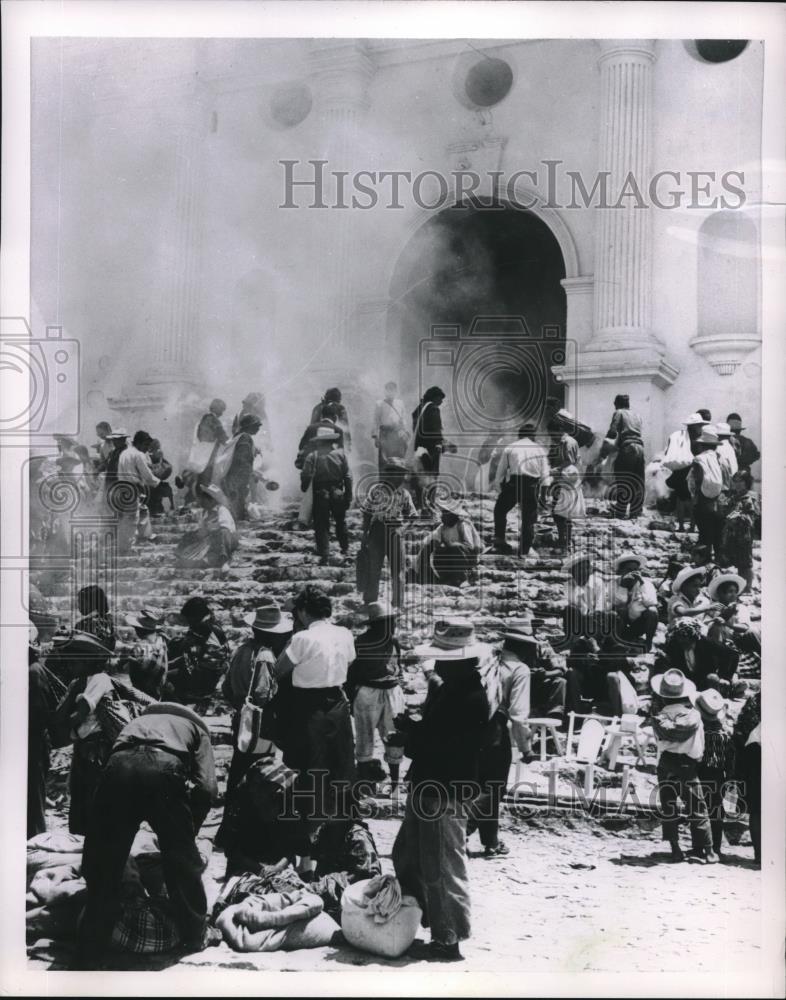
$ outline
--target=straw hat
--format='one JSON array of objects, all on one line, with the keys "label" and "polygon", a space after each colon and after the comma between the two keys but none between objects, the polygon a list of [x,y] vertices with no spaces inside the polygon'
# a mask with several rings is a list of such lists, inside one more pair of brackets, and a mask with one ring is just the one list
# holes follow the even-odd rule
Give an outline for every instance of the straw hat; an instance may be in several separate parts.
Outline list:
[{"label": "straw hat", "polygon": [[135,628],[147,631],[156,631],[163,623],[163,616],[157,611],[148,607],[144,607],[135,614],[129,614],[126,618],[127,624]]},{"label": "straw hat", "polygon": [[707,588],[710,598],[714,600],[716,594],[719,587],[726,583],[732,582],[737,584],[738,588],[738,593],[742,593],[746,588],[746,581],[740,576],[734,573],[720,573],[713,578]]},{"label": "straw hat", "polygon": [[719,444],[719,438],[713,425],[707,425],[703,430],[696,443],[707,444]]},{"label": "straw hat", "polygon": [[460,516],[466,515],[466,509],[460,501],[452,496],[442,498],[436,498],[434,502],[435,506],[440,510]]},{"label": "straw hat", "polygon": [[362,621],[366,624],[383,619],[396,617],[397,613],[396,609],[389,604],[384,602],[376,601],[368,604],[365,609],[365,617]]},{"label": "straw hat", "polygon": [[618,557],[614,564],[615,572],[619,574],[620,567],[626,563],[635,562],[638,568],[644,567],[645,561],[642,557],[632,552],[628,552]]},{"label": "straw hat", "polygon": [[425,659],[452,660],[479,658],[487,652],[488,646],[477,641],[474,626],[470,620],[462,617],[453,617],[435,622],[432,641],[414,647],[414,652],[417,657]]},{"label": "straw hat", "polygon": [[710,422],[706,420],[697,411],[689,415],[683,422],[685,426],[701,425],[705,425]]},{"label": "straw hat", "polygon": [[576,567],[582,562],[586,562],[591,564],[594,557],[587,553],[578,553],[578,552],[571,555],[563,564],[563,569],[569,571]]},{"label": "straw hat", "polygon": [[282,611],[275,599],[271,598],[263,598],[254,611],[244,616],[244,621],[256,631],[274,633],[284,633],[293,631],[294,626],[292,616],[288,613]]},{"label": "straw hat", "polygon": [[699,693],[694,703],[702,715],[710,719],[715,719],[721,717],[725,712],[725,702],[722,696],[717,690],[711,688]]},{"label": "straw hat", "polygon": [[678,573],[672,585],[672,593],[675,594],[681,593],[683,585],[690,579],[695,576],[705,577],[706,570],[700,567],[688,566]]},{"label": "straw hat", "polygon": [[732,433],[731,427],[728,423],[724,422],[718,422],[715,426],[716,432],[720,438],[727,438],[731,437]]},{"label": "straw hat", "polygon": [[673,668],[655,676],[651,680],[651,687],[654,692],[664,699],[678,700],[687,697],[692,699],[696,692],[695,683],[685,676],[681,670]]}]

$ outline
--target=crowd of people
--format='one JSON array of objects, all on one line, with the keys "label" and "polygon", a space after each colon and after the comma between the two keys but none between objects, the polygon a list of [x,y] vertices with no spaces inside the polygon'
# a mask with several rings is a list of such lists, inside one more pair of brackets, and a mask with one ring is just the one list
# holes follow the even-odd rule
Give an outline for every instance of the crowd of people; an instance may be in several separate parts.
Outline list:
[{"label": "crowd of people", "polygon": [[[329,562],[331,525],[347,563],[351,541],[345,515],[354,501],[362,513],[355,582],[364,600],[363,633],[334,623],[331,598],[311,583],[281,606],[271,597],[260,600],[245,621],[251,633],[233,648],[207,599],[195,593],[176,614],[147,606],[125,620],[134,639],[122,640],[102,589],[90,585],[78,594],[79,618],[44,645],[35,634],[30,645],[28,837],[46,829],[46,783],[51,746],[73,745],[69,793],[69,831],[83,836],[87,903],[79,927],[78,963],[90,963],[107,950],[120,907],[120,880],[138,827],[146,821],[159,839],[171,914],[183,948],[194,951],[236,933],[208,914],[197,837],[217,793],[215,759],[200,705],[219,688],[232,713],[233,753],[216,845],[227,855],[227,878],[263,877],[291,868],[301,889],[317,885],[334,908],[352,881],[380,874],[379,864],[349,870],[336,860],[351,837],[363,843],[363,858],[376,857],[372,836],[360,820],[360,802],[382,782],[399,787],[401,761],[408,758],[406,810],[392,852],[399,888],[416,899],[432,934],[426,957],[444,962],[460,959],[459,943],[471,934],[466,841],[476,830],[487,858],[509,852],[499,833],[499,815],[515,747],[525,762],[531,759],[532,717],[564,722],[571,715],[645,716],[657,742],[660,809],[672,861],[681,861],[678,799],[690,823],[692,860],[716,864],[723,852],[724,789],[735,782],[748,812],[756,861],[760,858],[760,692],[749,688],[742,667],[760,660],[760,628],[739,596],[753,588],[753,546],[761,517],[750,466],[760,457],[736,413],[719,425],[699,409],[670,438],[661,460],[669,472],[677,537],[689,517],[698,530],[698,542],[686,533],[661,580],[651,578],[644,556],[628,550],[607,561],[579,542],[571,528],[587,515],[583,486],[598,470],[582,464],[581,449],[593,436],[554,400],[540,423],[527,423],[488,455],[495,489],[493,536],[484,539],[462,498],[440,488],[440,459],[452,449],[442,429],[443,389],[428,388],[409,419],[392,381],[375,409],[372,439],[378,451],[378,481],[360,497],[353,490],[350,419],[339,388],[328,389],[311,414],[294,459],[301,485],[300,525],[313,524],[316,559]],[[216,398],[196,426],[186,468],[175,480],[185,509],[199,508],[199,523],[178,542],[176,559],[229,572],[240,522],[248,519],[265,479],[264,455],[271,448],[262,396],[250,394],[227,432],[224,401]],[[431,637],[412,648],[396,634],[409,586],[466,585],[486,559],[518,559],[525,574],[534,565],[537,522],[552,517],[567,576],[561,641],[548,641],[527,607],[487,642],[478,639],[472,618],[449,616],[434,623]],[[123,551],[155,536],[149,520],[175,501],[161,447],[145,430],[130,436],[103,423],[92,462],[72,439],[59,439],[58,469],[71,474],[80,463],[87,486],[109,503],[118,483],[133,487],[120,512]],[[597,461],[612,457],[608,514],[617,519],[637,519],[646,503],[643,421],[620,394]],[[406,710],[401,681],[405,654],[424,664],[428,694],[416,717]],[[651,704],[641,709],[635,675],[648,663]],[[519,510],[518,549],[507,544],[509,514]],[[416,552],[407,555],[406,523],[420,525]],[[746,702],[732,729],[727,706],[744,698]],[[390,582],[386,599],[380,598],[386,561]],[[379,737],[387,772],[374,752]],[[666,640],[647,658],[664,627]]]}]

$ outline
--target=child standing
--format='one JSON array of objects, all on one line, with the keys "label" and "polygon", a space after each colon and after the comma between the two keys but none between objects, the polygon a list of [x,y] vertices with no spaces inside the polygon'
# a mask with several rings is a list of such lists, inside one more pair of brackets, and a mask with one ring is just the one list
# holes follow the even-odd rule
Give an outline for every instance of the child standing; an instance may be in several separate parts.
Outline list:
[{"label": "child standing", "polygon": [[672,862],[681,862],[685,858],[679,844],[679,814],[677,804],[678,797],[682,802],[689,818],[692,846],[690,857],[701,863],[717,863],[719,859],[712,846],[712,837],[707,809],[697,771],[706,749],[700,713],[693,707],[692,700],[696,687],[679,669],[670,669],[650,679],[652,690],[658,695],[662,706],[652,718],[652,723],[658,742],[659,758],[657,772],[659,797],[662,814],[663,839],[670,844]]},{"label": "child standing", "polygon": [[735,749],[731,738],[725,729],[725,701],[718,691],[711,688],[698,694],[695,705],[701,716],[704,733],[704,753],[698,769],[710,821],[713,851],[720,857],[722,844],[724,813],[723,799],[726,783],[735,777]]}]

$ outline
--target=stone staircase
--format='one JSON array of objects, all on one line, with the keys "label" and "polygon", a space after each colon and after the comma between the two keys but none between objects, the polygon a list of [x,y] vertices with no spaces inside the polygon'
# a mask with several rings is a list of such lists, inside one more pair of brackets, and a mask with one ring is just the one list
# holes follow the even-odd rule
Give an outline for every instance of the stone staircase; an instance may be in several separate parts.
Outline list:
[{"label": "stone staircase", "polygon": [[[239,524],[240,543],[227,579],[219,579],[215,570],[185,569],[175,564],[175,547],[182,534],[193,526],[190,514],[169,513],[154,521],[155,540],[137,545],[129,555],[118,557],[110,579],[90,575],[90,568],[42,575],[38,578],[50,610],[67,623],[71,617],[75,588],[94,581],[104,585],[123,638],[125,615],[145,605],[161,609],[174,626],[178,610],[189,596],[199,594],[210,601],[231,642],[249,634],[241,616],[253,609],[261,595],[273,596],[281,603],[309,582],[320,585],[333,600],[335,621],[352,626],[361,621],[362,596],[355,590],[355,557],[360,544],[361,515],[357,507],[347,512],[351,540],[349,558],[341,558],[334,541],[329,565],[319,566],[312,531],[295,528],[298,497],[288,497],[262,511],[261,520]],[[447,614],[464,614],[473,618],[480,638],[494,637],[505,620],[530,614],[539,620],[538,633],[547,638],[559,637],[566,575],[562,555],[554,546],[556,534],[549,514],[541,514],[534,552],[526,561],[513,556],[483,555],[476,579],[458,587],[410,585],[399,620],[399,634],[405,651],[429,636],[434,619]],[[601,565],[610,565],[621,552],[632,551],[645,557],[647,572],[657,583],[664,577],[668,561],[691,536],[677,535],[648,511],[637,522],[617,521],[608,517],[601,500],[588,506],[588,517],[574,526],[574,547],[597,554]],[[484,539],[491,540],[494,496],[471,493],[464,503]],[[412,555],[433,523],[415,520],[405,531],[405,548]],[[509,541],[515,547],[517,540],[517,517],[510,517]],[[743,600],[758,607],[760,595],[756,589]],[[381,597],[389,593],[389,578],[385,567]],[[98,558],[84,562],[84,566],[101,565]],[[663,626],[655,642],[663,639]]]}]

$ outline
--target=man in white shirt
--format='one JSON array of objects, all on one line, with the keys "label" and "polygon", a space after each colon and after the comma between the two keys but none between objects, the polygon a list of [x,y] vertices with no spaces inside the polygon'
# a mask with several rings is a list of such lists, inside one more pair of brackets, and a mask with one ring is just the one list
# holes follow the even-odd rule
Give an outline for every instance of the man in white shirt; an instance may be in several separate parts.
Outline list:
[{"label": "man in white shirt", "polygon": [[[153,438],[146,431],[140,430],[135,433],[131,446],[122,451],[118,460],[117,475],[117,482],[128,484],[125,489],[120,486],[116,503],[111,504],[118,511],[118,552],[125,553],[130,547],[132,538],[138,522],[140,501],[146,489],[158,486],[161,480],[153,474],[147,453],[153,442]],[[135,493],[135,500],[131,502],[131,490]]]},{"label": "man in white shirt", "polygon": [[643,558],[633,553],[625,553],[617,559],[615,566],[616,579],[615,596],[615,607],[618,617],[620,639],[625,643],[634,642],[639,639],[643,640],[646,653],[650,651],[654,635],[657,629],[659,612],[657,592],[653,581],[641,573],[644,563]]},{"label": "man in white shirt", "polygon": [[590,636],[603,631],[600,625],[600,620],[605,617],[610,609],[607,583],[595,569],[592,556],[587,553],[574,553],[562,566],[570,575],[565,585],[567,602],[563,618],[563,625],[567,644],[574,638]]},{"label": "man in white shirt", "polygon": [[494,547],[496,552],[509,552],[510,548],[506,542],[507,514],[518,504],[521,516],[521,529],[518,554],[523,557],[528,555],[532,545],[537,518],[540,487],[550,482],[551,476],[547,448],[535,442],[533,438],[537,427],[529,422],[519,429],[519,439],[504,448],[497,467],[494,481],[499,493],[494,510]]},{"label": "man in white shirt", "polygon": [[409,437],[409,433],[406,427],[404,402],[396,396],[398,389],[396,382],[391,381],[385,384],[385,397],[376,403],[372,436],[375,441],[378,451],[379,472],[382,473],[384,468],[391,458],[404,458]]},{"label": "man in white shirt", "polygon": [[[276,663],[275,674],[280,680],[292,676],[292,710],[290,731],[284,734],[284,763],[299,772],[296,790],[297,806],[312,842],[320,825],[326,821],[340,821],[349,817],[350,792],[355,776],[354,742],[349,704],[343,689],[349,666],[356,656],[352,632],[331,622],[332,605],[329,597],[318,587],[308,584],[295,600],[293,610],[302,628],[295,633]],[[302,864],[307,868],[311,862],[307,858]]]}]

